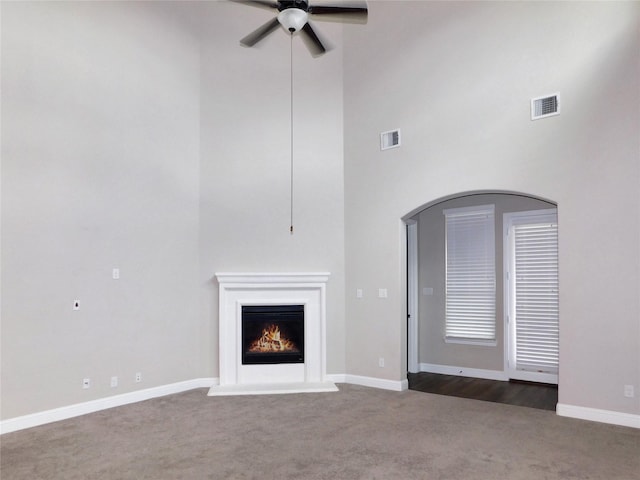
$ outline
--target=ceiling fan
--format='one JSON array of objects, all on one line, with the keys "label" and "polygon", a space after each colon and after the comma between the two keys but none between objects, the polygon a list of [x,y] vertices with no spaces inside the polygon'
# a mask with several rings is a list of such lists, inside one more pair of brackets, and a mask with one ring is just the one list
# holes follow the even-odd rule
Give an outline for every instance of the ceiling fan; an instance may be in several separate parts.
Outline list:
[{"label": "ceiling fan", "polygon": [[363,24],[367,22],[368,10],[366,1],[356,0],[331,4],[325,3],[310,5],[309,0],[229,0],[233,2],[270,10],[275,10],[279,13],[273,18],[240,40],[242,46],[251,47],[255,45],[281,26],[290,33],[290,68],[290,195],[290,234],[294,232],[293,222],[294,202],[294,122],[293,37],[295,33],[299,32],[308,49],[314,57],[320,56],[330,49],[326,41],[321,40],[309,21],[310,16],[322,20],[347,23],[359,23]]},{"label": "ceiling fan", "polygon": [[354,1],[329,4],[325,3],[311,4],[306,0],[230,0],[235,2],[278,12],[276,17],[261,26],[240,40],[241,44],[249,48],[255,45],[281,26],[292,35],[299,31],[304,42],[313,56],[320,56],[330,49],[326,41],[322,40],[309,21],[310,17],[322,21],[331,21],[349,23],[359,23],[363,24],[367,22],[368,11],[366,1]]}]

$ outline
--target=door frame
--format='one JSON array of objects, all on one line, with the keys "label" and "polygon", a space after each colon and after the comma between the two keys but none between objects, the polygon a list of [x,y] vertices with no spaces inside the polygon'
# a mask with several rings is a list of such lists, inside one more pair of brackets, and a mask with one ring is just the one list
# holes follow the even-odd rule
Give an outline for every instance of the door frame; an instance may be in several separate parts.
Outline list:
[{"label": "door frame", "polygon": [[511,226],[517,223],[524,224],[529,223],[518,221],[524,219],[531,219],[532,223],[539,222],[543,223],[550,222],[557,223],[557,208],[514,212],[507,212],[503,214],[503,280],[504,322],[504,371],[510,379],[554,384],[558,385],[558,374],[522,371],[515,368],[515,321],[509,321],[515,307],[514,302],[515,294],[510,273],[513,269],[513,249],[511,241],[508,236]]},{"label": "door frame", "polygon": [[406,221],[407,247],[407,369],[409,373],[416,373],[420,372],[419,363],[419,324],[418,301],[418,224],[416,220],[410,219]]}]

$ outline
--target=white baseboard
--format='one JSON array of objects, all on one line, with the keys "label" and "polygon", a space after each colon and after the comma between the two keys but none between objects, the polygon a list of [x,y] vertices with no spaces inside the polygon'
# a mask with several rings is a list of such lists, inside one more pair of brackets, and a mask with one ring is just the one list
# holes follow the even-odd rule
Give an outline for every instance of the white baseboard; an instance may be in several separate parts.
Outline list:
[{"label": "white baseboard", "polygon": [[334,383],[348,383],[346,379],[346,375],[344,374],[327,374],[326,376],[325,374],[325,379]]},{"label": "white baseboard", "polygon": [[[628,414],[624,413],[570,405],[558,403],[556,406],[556,415],[592,421],[636,428],[640,428],[640,415]],[[454,375],[503,381],[508,381],[509,378],[506,372],[499,371],[440,365],[420,363],[419,368],[421,372],[426,372],[450,375]]]},{"label": "white baseboard", "polygon": [[432,364],[426,363],[419,363],[419,369],[421,372],[425,372],[450,375],[456,375],[469,377],[503,381],[508,381],[509,377],[507,373],[503,371],[471,368]]},{"label": "white baseboard", "polygon": [[556,407],[556,413],[560,416],[611,424],[628,427],[636,428],[640,428],[640,415],[630,414],[618,412],[591,408],[558,403]]},{"label": "white baseboard", "polygon": [[329,381],[323,382],[298,382],[276,383],[250,384],[214,385],[209,389],[208,396],[227,396],[250,395],[268,395],[281,394],[304,393],[315,393],[338,392],[339,390],[333,382]]},{"label": "white baseboard", "polygon": [[[209,388],[219,383],[219,378],[200,378],[113,396],[0,421],[0,434],[8,433],[99,411],[198,388]],[[558,415],[568,417],[635,428],[640,428],[640,415],[630,414],[558,403],[556,411]],[[363,376],[344,374],[331,374],[326,376],[327,380],[337,383],[347,383],[395,391],[403,391],[408,389],[408,380],[396,381]],[[487,370],[470,369],[436,365],[426,364],[420,364],[420,370],[434,373],[455,374],[478,378],[488,378],[498,380],[505,379],[497,375],[503,372]]]},{"label": "white baseboard", "polygon": [[[209,388],[220,383],[218,378],[200,378],[127,393],[44,411],[0,421],[0,435],[71,418],[103,410],[198,388]],[[349,383],[388,390],[401,391],[408,389],[408,380],[396,381],[354,375],[336,374],[334,375],[326,375],[327,380],[337,383]]]},{"label": "white baseboard", "polygon": [[363,376],[344,374],[333,374],[325,376],[335,383],[346,383],[394,391],[403,391],[408,389],[408,380],[397,381]]},{"label": "white baseboard", "polygon": [[103,398],[22,416],[0,421],[0,434],[8,433],[45,424],[79,416],[111,408],[138,402],[171,394],[178,393],[198,388],[209,388],[218,382],[218,378],[200,378],[127,393]]}]

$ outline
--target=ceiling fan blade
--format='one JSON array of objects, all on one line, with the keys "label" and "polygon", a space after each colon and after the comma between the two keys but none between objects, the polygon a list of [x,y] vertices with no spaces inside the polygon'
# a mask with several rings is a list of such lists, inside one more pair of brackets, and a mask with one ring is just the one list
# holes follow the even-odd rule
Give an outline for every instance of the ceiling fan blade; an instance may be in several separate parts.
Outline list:
[{"label": "ceiling fan blade", "polygon": [[313,57],[319,56],[330,50],[331,48],[327,41],[323,41],[318,34],[313,28],[308,21],[303,27],[301,31],[301,37],[304,42],[311,53]]},{"label": "ceiling fan blade", "polygon": [[368,9],[366,1],[353,1],[339,4],[323,4],[309,5],[308,9],[308,13],[314,15],[314,19],[320,20],[350,23],[367,23],[368,15]]},{"label": "ceiling fan blade", "polygon": [[240,40],[241,44],[248,47],[252,47],[280,26],[277,17],[275,17]]},{"label": "ceiling fan blade", "polygon": [[228,0],[235,3],[244,4],[250,6],[266,9],[278,9],[279,5],[279,2],[275,0]]}]

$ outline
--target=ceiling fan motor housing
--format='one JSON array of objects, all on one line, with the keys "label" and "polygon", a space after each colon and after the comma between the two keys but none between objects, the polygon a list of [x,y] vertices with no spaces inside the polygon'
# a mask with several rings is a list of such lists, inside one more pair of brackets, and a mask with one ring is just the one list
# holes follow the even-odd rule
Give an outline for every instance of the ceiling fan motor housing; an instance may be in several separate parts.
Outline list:
[{"label": "ceiling fan motor housing", "polygon": [[288,8],[280,12],[277,17],[280,24],[287,30],[292,33],[296,32],[304,27],[308,20],[308,15],[306,11],[296,8]]},{"label": "ceiling fan motor housing", "polygon": [[300,32],[302,39],[313,56],[323,55],[330,47],[325,44],[309,21],[309,17],[317,15],[321,20],[351,23],[367,23],[368,8],[365,0],[353,0],[348,4],[341,3],[333,4],[310,5],[308,0],[228,0],[235,2],[265,9],[276,9],[279,14],[240,40],[243,46],[252,47],[269,35],[281,26],[292,35],[296,32]]},{"label": "ceiling fan motor housing", "polygon": [[305,0],[281,0],[277,2],[277,9],[281,12],[287,9],[294,8],[302,10],[306,12],[308,11],[308,2]]}]

